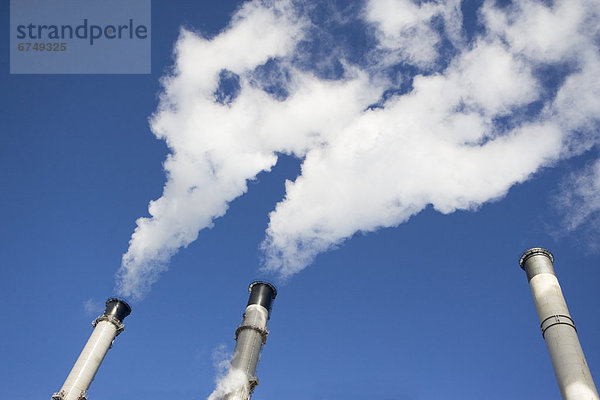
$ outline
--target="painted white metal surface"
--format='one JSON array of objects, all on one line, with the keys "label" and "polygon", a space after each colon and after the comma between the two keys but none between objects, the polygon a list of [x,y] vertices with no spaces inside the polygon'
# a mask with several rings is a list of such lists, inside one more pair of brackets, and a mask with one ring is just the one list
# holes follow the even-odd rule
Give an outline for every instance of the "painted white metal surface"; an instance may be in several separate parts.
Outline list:
[{"label": "painted white metal surface", "polygon": [[[600,400],[576,332],[575,326],[567,308],[561,288],[553,270],[551,256],[540,252],[531,256],[524,261],[523,268],[531,275],[530,286],[541,325],[542,330],[550,355],[562,397],[566,400]],[[535,275],[530,271],[534,271]]]},{"label": "painted white metal surface", "polygon": [[257,385],[258,381],[255,375],[257,366],[260,356],[262,346],[266,341],[267,333],[268,310],[262,306],[257,304],[250,304],[245,310],[242,323],[236,332],[236,345],[231,365],[231,369],[241,371],[247,376],[247,382],[244,386],[233,392],[225,396],[223,400],[248,400],[252,392],[253,388]]},{"label": "painted white metal surface", "polygon": [[118,330],[116,324],[107,320],[99,320],[93,332],[62,387],[59,393],[63,400],[76,400],[85,399],[86,394],[89,387],[95,376],[98,369],[117,334]]},{"label": "painted white metal surface", "polygon": [[268,311],[260,305],[252,304],[247,307],[244,316],[242,323],[238,329],[237,334],[237,342],[232,363],[232,368],[242,370],[250,376],[255,374],[260,355],[260,352],[263,344],[266,340]]}]

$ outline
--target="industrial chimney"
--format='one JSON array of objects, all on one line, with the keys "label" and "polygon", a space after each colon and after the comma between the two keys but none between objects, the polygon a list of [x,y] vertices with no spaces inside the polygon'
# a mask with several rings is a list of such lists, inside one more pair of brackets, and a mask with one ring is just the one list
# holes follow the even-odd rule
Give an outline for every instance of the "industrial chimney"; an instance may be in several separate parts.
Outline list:
[{"label": "industrial chimney", "polygon": [[131,308],[125,301],[115,298],[111,298],[106,301],[106,308],[103,314],[96,319],[92,324],[95,328],[60,391],[52,396],[52,400],[87,400],[87,391],[95,375],[107,352],[111,347],[115,337],[121,333],[124,329],[123,321],[131,312]]},{"label": "industrial chimney", "polygon": [[230,368],[230,372],[241,373],[245,374],[247,383],[241,387],[223,397],[223,400],[248,400],[254,389],[258,384],[258,380],[255,375],[256,370],[259,359],[262,346],[266,341],[268,333],[267,328],[267,322],[270,316],[273,301],[277,294],[277,290],[272,284],[260,281],[255,281],[249,287],[250,297],[244,313],[241,325],[237,328],[235,338],[237,342]]},{"label": "industrial chimney", "polygon": [[566,400],[598,400],[599,397],[579,342],[574,322],[569,313],[558,281],[553,268],[553,255],[547,250],[540,248],[533,248],[526,251],[520,259],[520,266],[526,272],[541,325],[542,335],[546,342],[562,397]]}]

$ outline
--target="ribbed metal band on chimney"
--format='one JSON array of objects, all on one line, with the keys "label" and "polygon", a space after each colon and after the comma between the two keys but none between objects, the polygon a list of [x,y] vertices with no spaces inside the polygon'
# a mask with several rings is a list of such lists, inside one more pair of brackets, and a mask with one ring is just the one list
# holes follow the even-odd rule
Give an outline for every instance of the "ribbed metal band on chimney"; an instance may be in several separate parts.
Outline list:
[{"label": "ribbed metal band on chimney", "polygon": [[271,283],[260,281],[255,281],[249,287],[250,297],[245,311],[241,325],[236,329],[236,345],[233,358],[231,364],[230,370],[241,371],[246,375],[247,380],[247,384],[224,396],[223,400],[248,400],[254,389],[258,384],[258,379],[255,375],[257,366],[260,356],[262,346],[266,343],[268,332],[267,327],[267,323],[270,317],[273,301],[277,294],[276,288]]},{"label": "ribbed metal band on chimney", "polygon": [[95,328],[62,387],[60,391],[56,393],[52,396],[52,400],[87,400],[87,391],[97,372],[107,352],[111,347],[114,340],[124,329],[123,321],[131,312],[131,308],[125,301],[115,298],[111,298],[106,301],[106,308],[103,314],[91,323]]},{"label": "ribbed metal band on chimney", "polygon": [[578,338],[574,322],[570,315],[553,267],[554,256],[548,251],[541,248],[533,248],[526,251],[520,259],[520,266],[526,272],[539,318],[542,335],[546,342],[562,397],[566,400],[600,400]]}]

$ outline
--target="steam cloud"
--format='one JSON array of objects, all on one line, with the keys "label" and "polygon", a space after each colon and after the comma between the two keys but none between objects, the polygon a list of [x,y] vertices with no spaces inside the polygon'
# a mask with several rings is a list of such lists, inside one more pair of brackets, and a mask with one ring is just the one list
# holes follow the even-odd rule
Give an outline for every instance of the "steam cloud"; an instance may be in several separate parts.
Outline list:
[{"label": "steam cloud", "polygon": [[247,375],[243,371],[229,368],[233,355],[227,352],[225,345],[219,345],[213,352],[213,362],[217,371],[216,387],[206,400],[220,400],[226,395],[234,393],[240,396],[238,398],[246,398],[245,395],[249,394],[249,387]]},{"label": "steam cloud", "polygon": [[175,47],[174,71],[163,78],[161,103],[151,119],[152,132],[167,143],[171,152],[164,164],[167,178],[162,197],[149,203],[150,218],[139,218],[117,278],[120,294],[141,299],[177,250],[196,240],[199,230],[211,226],[214,219],[226,213],[229,202],[247,191],[247,181],[275,166],[279,153],[303,159],[301,173],[295,181],[286,181],[286,194],[272,212],[263,244],[265,269],[287,277],[303,269],[320,253],[338,245],[356,233],[397,226],[429,205],[442,213],[475,209],[487,201],[502,198],[510,188],[560,159],[583,153],[598,144],[597,130],[600,114],[599,0],[577,0],[545,2],[526,0],[505,7],[488,0],[479,10],[476,33],[465,30],[459,1],[415,2],[408,0],[374,0],[340,9],[282,1],[253,1],[243,4],[226,29],[211,39],[183,29]]},{"label": "steam cloud", "polygon": [[600,159],[593,164],[587,165],[583,170],[576,173],[572,173],[563,183],[559,195],[555,196],[557,209],[563,214],[563,224],[567,232],[583,227],[586,234],[582,244],[584,244],[587,250],[597,251],[600,247],[596,239],[600,233]]}]

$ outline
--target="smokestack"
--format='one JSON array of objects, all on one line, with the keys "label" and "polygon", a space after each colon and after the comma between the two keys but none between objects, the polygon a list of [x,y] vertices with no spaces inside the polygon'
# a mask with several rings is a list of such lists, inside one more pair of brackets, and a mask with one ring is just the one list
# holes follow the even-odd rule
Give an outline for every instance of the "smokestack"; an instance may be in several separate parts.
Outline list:
[{"label": "smokestack", "polygon": [[125,301],[115,298],[111,298],[106,301],[106,308],[103,314],[96,319],[92,324],[95,328],[93,332],[62,387],[60,391],[52,396],[52,400],[86,400],[88,387],[93,380],[99,367],[112,344],[116,336],[120,334],[124,329],[123,321],[131,312],[131,308]]},{"label": "smokestack", "polygon": [[260,281],[255,281],[249,287],[250,297],[244,313],[242,322],[236,331],[236,345],[231,365],[230,371],[242,371],[246,376],[247,380],[247,384],[224,396],[223,400],[248,400],[254,389],[258,384],[258,379],[255,374],[261,351],[262,345],[266,343],[268,333],[267,328],[267,322],[270,316],[273,301],[277,294],[277,290],[272,284]]},{"label": "smokestack", "polygon": [[546,342],[562,397],[566,400],[598,400],[599,397],[581,347],[578,338],[574,322],[570,315],[559,284],[553,268],[553,255],[547,250],[540,248],[533,248],[526,251],[520,259],[520,266],[526,272],[541,325],[542,335]]}]

